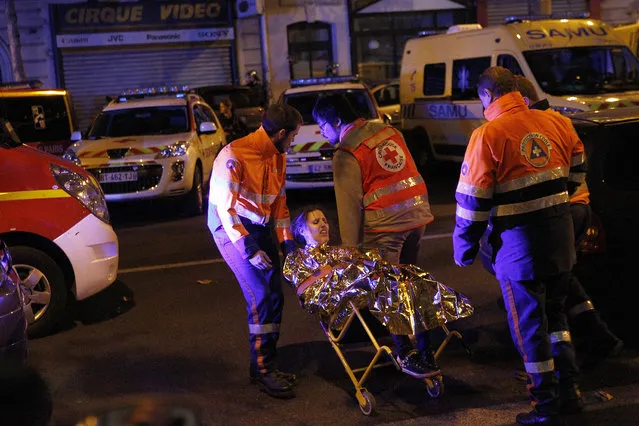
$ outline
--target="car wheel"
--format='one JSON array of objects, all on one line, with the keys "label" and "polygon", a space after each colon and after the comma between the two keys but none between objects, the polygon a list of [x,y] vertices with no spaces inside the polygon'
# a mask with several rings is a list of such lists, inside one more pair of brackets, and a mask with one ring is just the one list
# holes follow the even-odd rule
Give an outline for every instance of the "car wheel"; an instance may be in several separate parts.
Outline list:
[{"label": "car wheel", "polygon": [[201,166],[198,164],[195,168],[193,179],[193,183],[191,191],[187,194],[186,207],[187,214],[194,216],[203,214],[205,209],[205,193]]},{"label": "car wheel", "polygon": [[49,334],[61,318],[67,302],[67,288],[63,271],[55,261],[47,254],[37,249],[24,246],[11,247],[11,253],[15,269],[18,274],[23,289],[29,297],[30,301],[25,310],[28,322],[28,331],[29,337],[39,337]]}]

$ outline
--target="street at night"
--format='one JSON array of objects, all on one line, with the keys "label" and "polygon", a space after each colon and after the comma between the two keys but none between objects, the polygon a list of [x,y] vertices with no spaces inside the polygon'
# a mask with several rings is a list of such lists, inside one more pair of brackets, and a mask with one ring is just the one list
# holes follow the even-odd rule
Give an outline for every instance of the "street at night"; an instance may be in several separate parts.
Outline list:
[{"label": "street at night", "polygon": [[[297,398],[290,400],[271,399],[248,381],[249,350],[243,297],[235,278],[218,254],[203,217],[186,218],[175,214],[170,204],[111,206],[115,228],[120,244],[120,270],[116,284],[78,306],[78,318],[85,321],[66,322],[54,335],[30,341],[29,363],[41,371],[50,386],[54,404],[53,425],[71,425],[90,414],[133,405],[148,397],[159,398],[167,404],[185,405],[198,409],[205,424],[289,424],[298,425],[335,424],[513,424],[514,414],[528,409],[524,383],[515,377],[521,362],[509,337],[505,314],[498,306],[499,286],[478,262],[466,270],[453,265],[451,235],[454,224],[454,194],[457,167],[444,168],[428,178],[431,201],[436,220],[427,230],[422,243],[419,264],[443,282],[468,296],[477,310],[471,318],[449,324],[451,329],[459,330],[472,351],[470,358],[456,339],[452,339],[439,359],[444,377],[445,392],[438,400],[429,397],[424,384],[387,366],[373,372],[366,385],[377,401],[377,416],[367,418],[360,413],[351,383],[318,323],[299,307],[293,290],[286,286],[286,302],[278,355],[282,369],[298,374]],[[631,344],[621,355],[584,372],[581,380],[587,406],[586,414],[567,418],[570,425],[633,424],[639,404],[639,359]],[[289,204],[293,212],[308,202],[326,207],[336,234],[336,217],[332,190],[289,192]],[[349,357],[355,367],[370,362],[371,344],[350,343]],[[603,402],[594,392],[603,391],[612,395],[612,400]],[[442,342],[443,334],[440,329],[433,334],[435,343]],[[123,296],[134,299],[134,306],[121,300]]]}]

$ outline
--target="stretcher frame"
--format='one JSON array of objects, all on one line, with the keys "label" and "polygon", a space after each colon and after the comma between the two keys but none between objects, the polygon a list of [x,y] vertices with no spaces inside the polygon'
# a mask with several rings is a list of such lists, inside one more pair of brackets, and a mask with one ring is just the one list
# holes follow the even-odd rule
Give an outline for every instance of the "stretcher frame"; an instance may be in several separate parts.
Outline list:
[{"label": "stretcher frame", "polygon": [[[364,383],[369,377],[373,369],[393,365],[401,372],[401,368],[388,346],[380,345],[358,309],[352,301],[350,301],[351,313],[347,319],[344,326],[338,334],[322,323],[322,327],[336,353],[341,361],[346,372],[355,387],[357,401],[363,414],[369,416],[374,414],[376,407],[375,397],[364,387]],[[346,359],[340,344],[355,318],[359,320],[376,351],[370,363],[364,367],[352,368]],[[460,333],[456,330],[450,331],[444,323],[441,327],[446,336],[433,355],[438,359],[444,349],[453,338],[458,338],[469,356],[471,351],[464,341]],[[426,385],[428,394],[433,398],[439,398],[444,392],[443,376],[440,374],[422,379]],[[379,362],[383,354],[387,355],[391,361]],[[358,378],[358,373],[362,373]]]}]

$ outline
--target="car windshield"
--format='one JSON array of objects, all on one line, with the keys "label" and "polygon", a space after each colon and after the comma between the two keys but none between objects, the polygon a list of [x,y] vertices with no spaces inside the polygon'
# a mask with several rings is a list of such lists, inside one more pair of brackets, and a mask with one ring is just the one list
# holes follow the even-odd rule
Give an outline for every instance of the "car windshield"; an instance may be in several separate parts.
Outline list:
[{"label": "car windshield", "polygon": [[523,53],[535,77],[543,91],[553,96],[580,95],[614,93],[635,90],[639,90],[639,62],[626,47],[616,46],[589,46],[529,51]]},{"label": "car windshield", "polygon": [[316,124],[312,115],[312,111],[319,97],[341,93],[349,100],[352,105],[362,118],[369,119],[379,118],[370,97],[369,92],[363,89],[354,89],[352,90],[334,90],[299,93],[288,94],[284,96],[284,103],[288,104],[296,108],[302,115],[304,124]]},{"label": "car windshield", "polygon": [[162,106],[158,107],[149,107],[104,111],[96,118],[88,134],[89,139],[93,139],[105,137],[116,137],[150,135],[183,133],[189,131],[187,109],[185,106]]},{"label": "car windshield", "polygon": [[3,106],[3,117],[10,121],[21,141],[26,143],[37,142],[52,142],[69,140],[71,133],[70,118],[67,113],[64,95],[32,96],[10,96],[4,97],[1,93]]}]

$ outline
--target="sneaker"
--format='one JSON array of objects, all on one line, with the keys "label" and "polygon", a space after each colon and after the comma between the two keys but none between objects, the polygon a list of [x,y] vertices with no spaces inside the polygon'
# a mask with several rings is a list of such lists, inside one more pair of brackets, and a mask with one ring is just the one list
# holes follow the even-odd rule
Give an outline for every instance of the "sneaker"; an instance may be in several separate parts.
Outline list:
[{"label": "sneaker", "polygon": [[295,397],[293,390],[293,385],[279,374],[276,370],[263,374],[258,374],[251,377],[251,382],[257,385],[262,391],[275,398],[286,399],[290,399]]},{"label": "sneaker", "polygon": [[527,413],[521,413],[516,415],[516,423],[523,425],[555,425],[562,424],[561,419],[556,415],[541,413],[534,409]]},{"label": "sneaker", "polygon": [[440,373],[439,372],[430,370],[424,361],[422,356],[418,350],[412,350],[404,357],[397,356],[397,361],[402,371],[407,374],[417,378],[423,378],[432,377]]},{"label": "sneaker", "polygon": [[[284,372],[280,370],[276,369],[275,369],[271,372],[278,376],[282,378],[288,382],[293,386],[297,384],[297,378],[295,374],[291,373]],[[256,377],[259,373],[257,373],[255,369],[251,367],[249,370],[249,377],[252,379]]]},{"label": "sneaker", "polygon": [[439,374],[441,371],[439,366],[436,360],[434,350],[430,349],[424,353],[423,354],[423,361],[428,369],[428,370],[436,372]]}]

